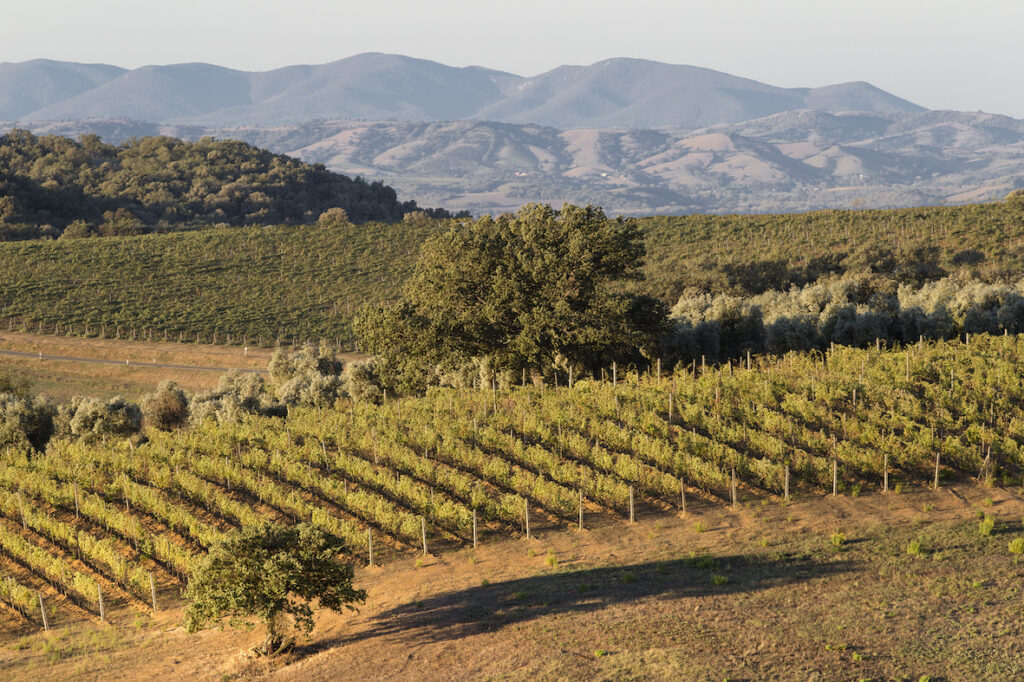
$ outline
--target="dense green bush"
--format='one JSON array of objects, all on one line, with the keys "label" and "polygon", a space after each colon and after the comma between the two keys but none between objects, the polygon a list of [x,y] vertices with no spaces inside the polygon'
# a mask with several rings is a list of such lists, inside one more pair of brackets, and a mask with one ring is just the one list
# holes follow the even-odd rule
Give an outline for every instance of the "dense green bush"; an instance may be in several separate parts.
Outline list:
[{"label": "dense green bush", "polygon": [[43,450],[54,431],[54,417],[57,411],[52,404],[41,398],[30,398],[24,395],[0,392],[0,446],[8,446],[29,445],[36,450]]},{"label": "dense green bush", "polygon": [[283,416],[288,410],[266,393],[266,383],[262,376],[254,372],[230,371],[221,377],[215,390],[192,396],[189,405],[189,413],[193,423],[200,424],[208,418],[221,423],[237,423],[247,415]]},{"label": "dense green bush", "polygon": [[420,391],[468,363],[485,361],[497,374],[566,371],[593,372],[612,361],[651,357],[664,326],[665,308],[658,300],[622,291],[623,282],[643,279],[644,236],[633,220],[608,219],[600,208],[565,205],[560,211],[544,205],[529,205],[512,214],[455,225],[423,244],[413,273],[402,290],[400,301],[392,305],[366,307],[353,323],[365,348],[379,357],[378,367],[385,384],[402,391]]},{"label": "dense green bush", "polygon": [[59,406],[55,420],[56,435],[87,440],[100,440],[110,437],[125,437],[138,433],[142,426],[142,412],[136,404],[127,401],[122,397],[116,397],[106,401],[91,397],[76,396],[69,402]]}]

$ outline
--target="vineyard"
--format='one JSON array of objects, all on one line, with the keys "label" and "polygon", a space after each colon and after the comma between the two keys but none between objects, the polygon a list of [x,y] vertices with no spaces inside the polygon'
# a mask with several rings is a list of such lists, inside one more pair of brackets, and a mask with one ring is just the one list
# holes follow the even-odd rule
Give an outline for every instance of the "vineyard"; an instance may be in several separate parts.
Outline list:
[{"label": "vineyard", "polygon": [[755,503],[776,504],[822,495],[859,496],[978,477],[990,484],[1019,485],[1024,467],[1024,337],[1003,335],[915,345],[897,349],[836,347],[826,353],[793,353],[712,367],[695,363],[662,376],[608,367],[606,381],[582,380],[569,387],[518,386],[506,391],[435,388],[424,398],[386,399],[382,405],[340,402],[332,409],[293,408],[287,418],[249,416],[239,423],[206,422],[185,431],[148,431],[146,439],[99,442],[52,440],[45,453],[7,451],[0,466],[0,604],[31,624],[42,625],[42,604],[49,624],[80,620],[113,620],[177,604],[191,567],[224,530],[273,520],[308,521],[346,541],[355,562],[387,564],[397,558],[556,529],[627,523],[641,516],[687,513],[695,518],[708,511]]},{"label": "vineyard", "polygon": [[0,328],[38,333],[144,340],[163,340],[272,346],[279,340],[328,338],[352,343],[347,321],[363,302],[384,300],[409,273],[420,243],[437,228],[433,221],[335,226],[225,228],[134,237],[0,243],[0,291],[4,302]]},{"label": "vineyard", "polygon": [[[0,243],[0,328],[66,335],[272,346],[279,340],[329,340],[349,349],[355,341],[348,323],[361,304],[392,298],[410,273],[420,244],[445,226],[441,221],[420,220],[391,225],[219,228],[148,236]],[[805,284],[832,273],[871,271],[894,274],[902,280],[921,281],[959,272],[986,281],[1015,281],[1020,271],[1024,222],[1019,202],[879,211],[825,211],[796,215],[651,217],[639,220],[647,244],[646,282],[630,284],[673,304],[686,289],[747,294]]]}]

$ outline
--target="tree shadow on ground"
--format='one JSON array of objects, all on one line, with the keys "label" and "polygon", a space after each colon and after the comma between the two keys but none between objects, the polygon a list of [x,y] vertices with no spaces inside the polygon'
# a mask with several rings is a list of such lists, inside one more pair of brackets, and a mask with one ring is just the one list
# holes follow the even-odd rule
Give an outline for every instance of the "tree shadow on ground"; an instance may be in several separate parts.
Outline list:
[{"label": "tree shadow on ground", "polygon": [[749,592],[842,574],[855,569],[854,561],[819,561],[804,555],[777,554],[770,556],[699,556],[682,559],[598,568],[548,568],[540,575],[467,588],[408,603],[374,616],[372,627],[363,632],[312,643],[297,652],[301,657],[342,644],[378,637],[398,634],[425,642],[452,640],[479,633],[496,631],[514,624],[552,615],[593,613],[612,605],[652,598],[670,600]]}]

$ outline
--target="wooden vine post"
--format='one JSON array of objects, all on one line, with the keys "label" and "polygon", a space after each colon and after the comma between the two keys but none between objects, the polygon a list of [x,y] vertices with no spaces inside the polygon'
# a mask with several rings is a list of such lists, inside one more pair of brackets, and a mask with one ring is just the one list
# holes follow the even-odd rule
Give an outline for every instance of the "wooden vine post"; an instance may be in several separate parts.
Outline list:
[{"label": "wooden vine post", "polygon": [[790,464],[787,460],[784,465],[784,499],[787,504],[790,500]]},{"label": "wooden vine post", "polygon": [[680,486],[680,496],[681,510],[684,515],[686,514],[686,501],[685,482],[685,478],[681,476],[679,480]]},{"label": "wooden vine post", "polygon": [[422,541],[423,555],[428,556],[426,525],[425,517],[421,516],[421,527]]},{"label": "wooden vine post", "polygon": [[524,498],[524,508],[525,528],[526,538],[530,539],[531,535],[530,530],[529,501],[528,498]]},{"label": "wooden vine post", "polygon": [[105,622],[106,618],[102,592],[101,588],[99,584],[97,584],[97,593],[99,610],[99,614],[101,622]]},{"label": "wooden vine post", "polygon": [[373,547],[372,533],[372,529],[367,529],[368,551],[368,564],[371,568],[374,564]]},{"label": "wooden vine post", "polygon": [[832,480],[833,478],[832,495],[833,497],[837,496],[838,492],[838,472],[837,459],[834,455],[832,463]]},{"label": "wooden vine post", "polygon": [[473,539],[473,545],[474,551],[478,546],[478,536],[477,515],[477,511],[474,507],[472,517]]},{"label": "wooden vine post", "polygon": [[37,592],[38,599],[43,623],[44,631],[49,631],[49,624],[47,615],[43,599],[41,592]]},{"label": "wooden vine post", "polygon": [[151,593],[152,605],[154,613],[158,611],[157,598],[156,596],[155,583],[152,572],[149,572],[148,576]]},{"label": "wooden vine post", "polygon": [[886,450],[883,457],[883,493],[887,493],[889,490],[889,474],[888,457],[888,453]]},{"label": "wooden vine post", "polygon": [[737,496],[737,481],[736,476],[735,467],[732,467],[731,472],[731,495],[732,507],[735,509],[738,503]]},{"label": "wooden vine post", "polygon": [[579,492],[579,513],[578,530],[583,530],[583,512],[584,498],[582,488]]},{"label": "wooden vine post", "polygon": [[632,485],[629,488],[629,518],[631,524],[635,522],[634,495],[634,489]]}]

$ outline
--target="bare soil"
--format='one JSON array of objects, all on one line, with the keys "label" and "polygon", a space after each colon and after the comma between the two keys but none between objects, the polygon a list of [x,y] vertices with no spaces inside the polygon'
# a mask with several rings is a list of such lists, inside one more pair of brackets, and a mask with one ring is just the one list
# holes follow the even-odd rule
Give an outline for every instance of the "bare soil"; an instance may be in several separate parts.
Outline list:
[{"label": "bare soil", "polygon": [[[262,638],[262,631],[209,630],[192,636],[182,632],[180,607],[150,617],[128,608],[113,616],[115,626],[81,622],[61,623],[47,636],[11,619],[0,644],[0,676],[5,678],[94,679],[220,679],[270,677],[301,680],[370,679],[920,679],[1011,679],[1024,677],[1024,625],[1020,618],[1022,571],[1007,542],[1023,535],[1024,498],[1015,490],[958,486],[899,494],[812,498],[785,505],[774,502],[705,510],[685,516],[649,511],[634,524],[595,515],[593,529],[540,528],[532,540],[486,538],[480,548],[398,559],[382,567],[357,569],[357,584],[370,593],[358,614],[321,614],[312,638],[275,662],[247,654]],[[998,521],[990,537],[979,534],[978,516],[991,513]],[[912,540],[921,544],[919,553],[907,552]]]}]

